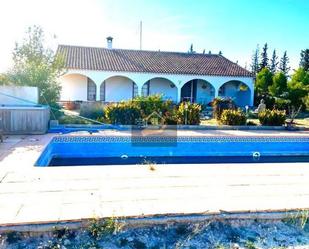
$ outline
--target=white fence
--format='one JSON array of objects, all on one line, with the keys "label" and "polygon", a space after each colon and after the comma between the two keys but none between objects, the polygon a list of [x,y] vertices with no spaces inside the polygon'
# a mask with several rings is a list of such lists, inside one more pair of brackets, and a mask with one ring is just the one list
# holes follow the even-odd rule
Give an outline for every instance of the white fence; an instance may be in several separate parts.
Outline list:
[{"label": "white fence", "polygon": [[38,88],[36,87],[22,86],[0,86],[0,105],[15,105],[32,106],[38,103]]}]

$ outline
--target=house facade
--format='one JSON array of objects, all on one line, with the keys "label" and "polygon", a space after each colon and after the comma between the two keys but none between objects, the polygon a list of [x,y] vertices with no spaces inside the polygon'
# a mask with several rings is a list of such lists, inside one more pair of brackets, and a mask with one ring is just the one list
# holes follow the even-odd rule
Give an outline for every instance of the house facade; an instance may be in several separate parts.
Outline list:
[{"label": "house facade", "polygon": [[177,103],[185,100],[202,104],[208,104],[216,97],[232,97],[238,106],[253,105],[254,89],[254,80],[250,72],[220,55],[210,54],[195,54],[171,52],[115,49],[112,48],[112,40],[108,39],[108,48],[81,47],[75,46],[59,45],[57,52],[63,54],[67,71],[59,80],[62,87],[61,96],[61,101],[91,101],[114,102],[131,99],[138,95],[143,96],[155,94],[162,94],[164,99],[169,99]]}]

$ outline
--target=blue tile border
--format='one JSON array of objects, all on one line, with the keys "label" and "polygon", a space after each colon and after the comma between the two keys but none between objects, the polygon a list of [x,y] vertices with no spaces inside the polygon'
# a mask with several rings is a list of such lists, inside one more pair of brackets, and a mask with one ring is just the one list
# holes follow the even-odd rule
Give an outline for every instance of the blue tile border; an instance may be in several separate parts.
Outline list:
[{"label": "blue tile border", "polygon": [[144,143],[158,143],[181,142],[188,142],[186,143],[195,142],[267,142],[300,142],[309,143],[309,137],[257,137],[253,137],[243,136],[245,137],[237,136],[216,136],[212,137],[198,136],[149,136],[145,137],[139,136],[91,136],[66,136],[55,136],[52,140],[53,143],[129,143],[133,142]]}]

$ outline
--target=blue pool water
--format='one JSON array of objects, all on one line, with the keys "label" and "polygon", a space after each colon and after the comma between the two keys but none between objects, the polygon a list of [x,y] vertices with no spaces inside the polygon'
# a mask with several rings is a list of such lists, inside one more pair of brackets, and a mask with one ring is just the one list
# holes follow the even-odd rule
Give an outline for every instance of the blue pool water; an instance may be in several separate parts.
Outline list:
[{"label": "blue pool water", "polygon": [[65,135],[54,137],[45,149],[35,164],[38,166],[60,166],[83,165],[110,165],[154,163],[159,164],[182,164],[189,163],[193,164],[206,163],[253,163],[276,162],[309,162],[309,137],[132,137],[122,136],[108,137],[95,135],[89,136],[76,136]]}]

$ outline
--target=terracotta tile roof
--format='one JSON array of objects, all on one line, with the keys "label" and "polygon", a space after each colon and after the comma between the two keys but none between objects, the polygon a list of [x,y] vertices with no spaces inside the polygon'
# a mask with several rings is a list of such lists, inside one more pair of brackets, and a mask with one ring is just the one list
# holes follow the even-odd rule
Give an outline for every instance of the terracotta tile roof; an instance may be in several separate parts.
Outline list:
[{"label": "terracotta tile roof", "polygon": [[68,69],[79,69],[92,70],[113,71],[130,72],[153,73],[180,74],[203,75],[230,76],[253,77],[250,72],[220,55],[212,54],[194,54],[175,52],[147,51],[143,50],[108,49],[103,48],[60,45],[59,44],[57,52],[63,54],[65,60],[65,64]]}]

